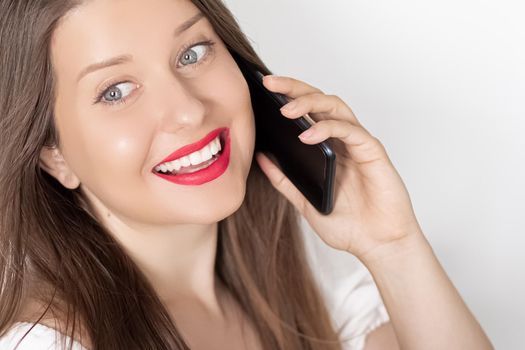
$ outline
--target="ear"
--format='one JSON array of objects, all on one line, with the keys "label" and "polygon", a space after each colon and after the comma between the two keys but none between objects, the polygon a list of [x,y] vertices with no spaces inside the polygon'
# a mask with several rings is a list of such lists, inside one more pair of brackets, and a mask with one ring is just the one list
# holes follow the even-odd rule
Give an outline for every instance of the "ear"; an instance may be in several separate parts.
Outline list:
[{"label": "ear", "polygon": [[80,185],[80,181],[70,168],[60,151],[57,147],[52,147],[44,146],[41,151],[40,156],[40,167],[56,179],[65,187],[69,189],[75,189]]}]

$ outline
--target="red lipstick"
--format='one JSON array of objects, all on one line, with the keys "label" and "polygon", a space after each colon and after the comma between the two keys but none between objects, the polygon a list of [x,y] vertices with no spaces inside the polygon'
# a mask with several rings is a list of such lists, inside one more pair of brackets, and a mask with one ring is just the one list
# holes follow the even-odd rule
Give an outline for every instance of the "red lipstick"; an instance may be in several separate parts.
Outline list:
[{"label": "red lipstick", "polygon": [[214,130],[209,133],[202,139],[192,144],[187,145],[177,150],[171,154],[155,166],[155,167],[163,163],[171,161],[182,157],[190,154],[202,148],[218,136],[222,132],[228,128],[219,128]]},{"label": "red lipstick", "polygon": [[202,148],[222,133],[221,141],[225,142],[220,153],[218,153],[218,158],[212,164],[207,167],[194,172],[181,174],[165,174],[152,170],[154,174],[164,179],[174,183],[186,185],[199,185],[213,180],[223,174],[226,170],[229,164],[230,152],[231,147],[230,143],[229,128],[223,127],[212,131],[201,140],[192,144],[183,147],[175,151],[154,167],[154,168],[163,163],[177,159],[190,154]]}]

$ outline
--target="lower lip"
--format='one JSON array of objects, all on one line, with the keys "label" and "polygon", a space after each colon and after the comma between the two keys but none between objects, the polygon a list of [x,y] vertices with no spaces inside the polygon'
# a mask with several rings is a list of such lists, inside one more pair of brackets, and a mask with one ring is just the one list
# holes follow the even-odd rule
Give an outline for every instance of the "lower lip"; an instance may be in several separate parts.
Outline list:
[{"label": "lower lip", "polygon": [[169,175],[158,173],[154,173],[158,176],[173,183],[184,185],[200,185],[211,181],[222,175],[226,170],[228,168],[230,156],[230,143],[229,128],[224,133],[224,148],[218,159],[209,166],[203,169],[190,173],[174,175]]}]

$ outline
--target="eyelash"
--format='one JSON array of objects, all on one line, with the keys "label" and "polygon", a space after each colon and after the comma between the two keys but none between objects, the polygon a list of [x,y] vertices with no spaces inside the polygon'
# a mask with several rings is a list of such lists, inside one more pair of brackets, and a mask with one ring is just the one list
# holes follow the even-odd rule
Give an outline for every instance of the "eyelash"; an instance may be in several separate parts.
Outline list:
[{"label": "eyelash", "polygon": [[[180,51],[180,53],[177,57],[177,63],[178,63],[182,55],[191,48],[195,46],[203,45],[207,47],[207,51],[202,59],[196,63],[190,64],[182,67],[190,67],[190,69],[194,69],[198,66],[206,61],[210,57],[213,52],[213,47],[215,44],[215,42],[211,40],[205,40],[203,41],[191,42],[185,45]],[[116,101],[112,102],[102,102],[102,98],[111,87],[124,83],[130,83],[130,81],[124,80],[125,81],[110,82],[106,84],[101,88],[101,92],[93,99],[93,104],[101,102],[105,104],[112,105],[120,104],[126,102],[127,98],[122,98]]]}]

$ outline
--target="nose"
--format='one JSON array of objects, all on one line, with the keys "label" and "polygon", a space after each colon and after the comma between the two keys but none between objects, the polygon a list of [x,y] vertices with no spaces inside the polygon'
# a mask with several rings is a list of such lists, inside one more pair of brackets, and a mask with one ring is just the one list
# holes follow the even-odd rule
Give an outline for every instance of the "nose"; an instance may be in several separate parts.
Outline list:
[{"label": "nose", "polygon": [[205,108],[203,104],[191,87],[191,85],[177,79],[172,74],[169,79],[163,79],[163,83],[160,85],[162,90],[158,94],[156,99],[158,102],[160,117],[160,129],[165,132],[175,132],[182,128],[188,128],[199,127],[203,122],[205,114]]}]

